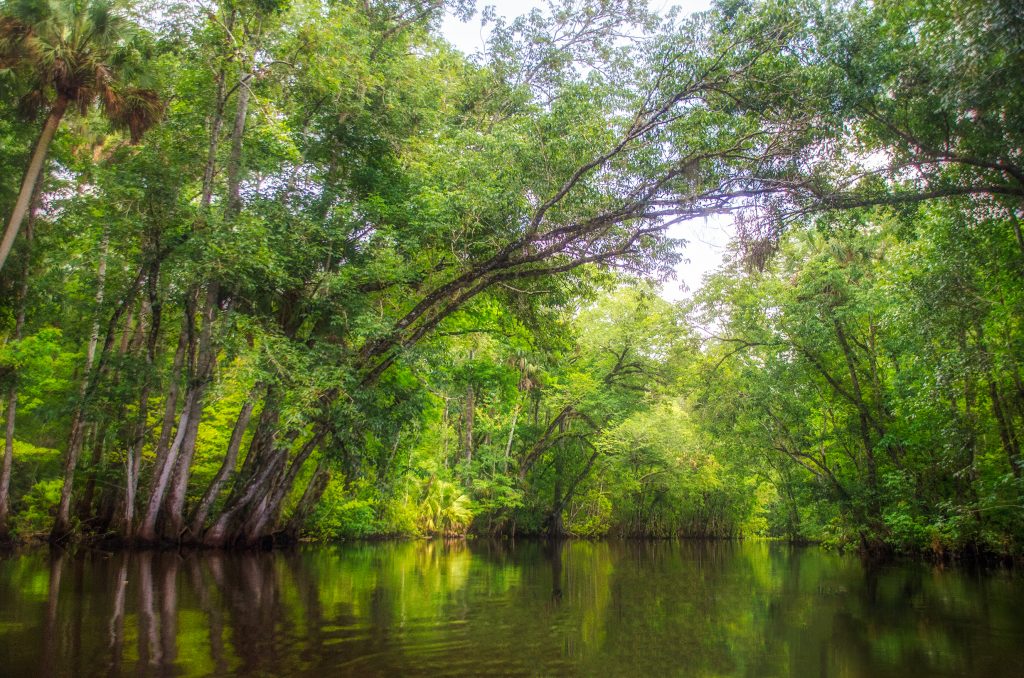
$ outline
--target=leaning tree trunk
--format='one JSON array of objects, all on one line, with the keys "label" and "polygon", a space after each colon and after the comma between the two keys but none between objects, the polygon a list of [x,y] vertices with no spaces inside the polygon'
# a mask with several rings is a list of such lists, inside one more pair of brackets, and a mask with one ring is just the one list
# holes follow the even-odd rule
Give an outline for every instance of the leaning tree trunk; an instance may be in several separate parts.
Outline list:
[{"label": "leaning tree trunk", "polygon": [[[155,528],[159,510],[165,495],[167,482],[180,446],[180,439],[176,436],[172,439],[175,429],[176,411],[180,388],[181,373],[184,367],[186,350],[189,344],[190,324],[185,322],[181,332],[173,360],[159,438],[156,444],[151,483],[145,504],[142,520],[137,532],[133,534],[130,523],[125,536],[130,539],[137,537],[144,542],[153,542],[156,538]],[[182,410],[183,418],[189,407],[187,398]]]},{"label": "leaning tree trunk", "polygon": [[234,479],[232,490],[229,494],[227,503],[231,504],[239,491],[245,487],[247,482],[251,477],[261,466],[265,457],[271,453],[277,437],[277,427],[280,415],[280,405],[272,384],[267,389],[260,415],[240,470]]},{"label": "leaning tree trunk", "polygon": [[34,149],[24,176],[20,191],[0,245],[0,269],[1,271],[11,250],[22,223],[29,212],[34,191],[44,168],[44,163],[51,143],[69,103],[66,97],[58,96],[51,109]]},{"label": "leaning tree trunk", "polygon": [[70,533],[70,513],[72,492],[75,472],[84,442],[86,425],[84,406],[92,375],[100,329],[99,311],[103,301],[106,278],[107,258],[109,246],[109,230],[104,226],[97,272],[97,289],[94,300],[96,309],[86,353],[86,360],[79,392],[79,401],[73,414],[67,454],[65,462],[64,479],[51,538],[59,540],[64,538]]},{"label": "leaning tree trunk", "polygon": [[196,508],[190,528],[193,537],[197,538],[202,534],[209,512],[224,486],[234,472],[241,443],[248,426],[258,393],[262,386],[258,384],[253,388],[242,407],[236,421],[229,443],[227,452],[220,468]]},{"label": "leaning tree trunk", "polygon": [[203,410],[203,402],[207,388],[212,378],[213,366],[216,359],[215,351],[213,347],[212,326],[217,293],[216,286],[211,286],[207,293],[200,335],[196,374],[186,399],[189,407],[188,416],[183,413],[179,429],[182,430],[181,443],[175,463],[171,464],[173,471],[170,484],[167,489],[164,506],[165,516],[164,528],[165,536],[173,540],[180,539],[184,531],[184,507],[192,459],[195,452],[199,426]]},{"label": "leaning tree trunk", "polygon": [[328,465],[328,455],[323,455],[301,498],[296,506],[283,531],[283,537],[285,541],[292,543],[298,540],[302,528],[306,520],[323,495],[330,481],[331,475]]},{"label": "leaning tree trunk", "polygon": [[186,398],[178,428],[173,441],[170,445],[161,465],[155,470],[145,513],[135,537],[142,542],[151,543],[156,541],[158,537],[156,530],[157,522],[174,466],[181,447],[192,409],[190,395]]},{"label": "leaning tree trunk", "polygon": [[287,449],[276,451],[266,462],[249,480],[237,496],[231,507],[223,510],[203,536],[202,543],[212,547],[222,547],[227,545],[232,527],[243,510],[250,505],[254,498],[266,492],[276,476],[282,471],[287,459]]},{"label": "leaning tree trunk", "polygon": [[303,465],[325,436],[327,428],[318,426],[311,437],[302,447],[286,470],[277,478],[277,482],[244,523],[239,538],[248,545],[255,545],[272,532],[288,495]]}]

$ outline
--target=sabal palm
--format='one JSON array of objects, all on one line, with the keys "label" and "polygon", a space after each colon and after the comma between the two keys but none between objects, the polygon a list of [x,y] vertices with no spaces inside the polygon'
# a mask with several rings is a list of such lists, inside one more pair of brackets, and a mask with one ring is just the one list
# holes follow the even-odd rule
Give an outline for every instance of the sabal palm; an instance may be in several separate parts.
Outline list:
[{"label": "sabal palm", "polygon": [[139,31],[126,17],[115,0],[9,0],[0,5],[0,71],[12,72],[29,83],[29,90],[22,101],[27,107],[47,110],[46,119],[27,166],[19,194],[0,244],[0,270],[4,264],[28,210],[33,190],[41,174],[50,144],[68,109],[85,113],[91,106],[99,105],[105,116],[116,126],[128,130],[134,143],[156,120],[162,108],[155,90],[137,86],[145,67],[145,52],[140,48]]}]

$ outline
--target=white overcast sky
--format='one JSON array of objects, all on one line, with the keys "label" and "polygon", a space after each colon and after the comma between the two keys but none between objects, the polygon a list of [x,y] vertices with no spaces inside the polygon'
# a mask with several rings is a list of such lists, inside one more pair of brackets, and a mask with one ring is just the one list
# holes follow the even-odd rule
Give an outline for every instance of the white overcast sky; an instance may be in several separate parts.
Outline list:
[{"label": "white overcast sky", "polygon": [[[682,284],[691,291],[698,289],[704,276],[718,267],[722,260],[732,233],[731,217],[718,216],[707,219],[694,219],[671,228],[669,233],[672,237],[684,239],[687,243],[683,251],[684,261],[676,267],[677,280],[666,282],[662,295],[670,300],[682,299],[687,293],[680,288]],[[467,54],[483,50],[487,29],[480,26],[480,11],[465,24],[449,14],[442,27],[442,32],[446,39]],[[496,7],[498,16],[515,17],[524,14],[535,8],[547,8],[546,0],[478,0],[478,11],[489,5]],[[710,6],[710,0],[652,0],[648,6],[662,14],[674,5],[689,13],[705,10]]]}]

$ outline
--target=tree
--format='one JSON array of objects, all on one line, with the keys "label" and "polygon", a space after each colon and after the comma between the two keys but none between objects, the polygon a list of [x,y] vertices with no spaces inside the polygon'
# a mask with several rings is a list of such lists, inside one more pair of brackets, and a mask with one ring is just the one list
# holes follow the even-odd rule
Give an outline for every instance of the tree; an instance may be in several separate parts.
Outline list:
[{"label": "tree", "polygon": [[116,126],[127,129],[133,144],[160,117],[162,106],[157,91],[134,85],[141,80],[143,64],[148,55],[143,37],[113,0],[8,0],[0,9],[0,68],[21,73],[28,84],[22,100],[26,110],[45,112],[45,121],[27,164],[19,193],[0,243],[0,270],[4,265],[29,209],[33,191],[42,176],[48,149],[68,109],[84,112],[98,102],[107,119]]}]

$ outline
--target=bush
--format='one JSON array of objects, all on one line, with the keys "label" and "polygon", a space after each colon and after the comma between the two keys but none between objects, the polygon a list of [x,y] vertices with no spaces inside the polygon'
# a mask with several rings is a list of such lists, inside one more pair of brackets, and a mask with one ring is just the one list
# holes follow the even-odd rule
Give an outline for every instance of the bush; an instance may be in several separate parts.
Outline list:
[{"label": "bush", "polygon": [[12,529],[15,534],[22,538],[46,534],[52,526],[54,517],[54,509],[59,501],[63,481],[59,478],[48,478],[35,483],[27,493],[18,501],[12,516]]}]

